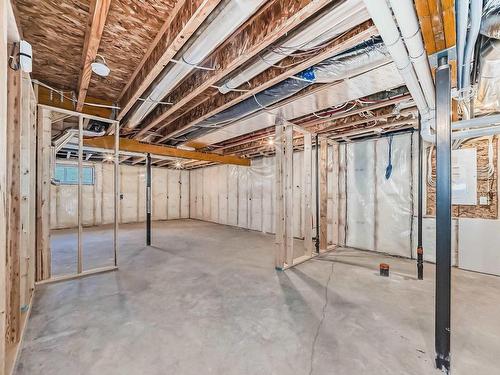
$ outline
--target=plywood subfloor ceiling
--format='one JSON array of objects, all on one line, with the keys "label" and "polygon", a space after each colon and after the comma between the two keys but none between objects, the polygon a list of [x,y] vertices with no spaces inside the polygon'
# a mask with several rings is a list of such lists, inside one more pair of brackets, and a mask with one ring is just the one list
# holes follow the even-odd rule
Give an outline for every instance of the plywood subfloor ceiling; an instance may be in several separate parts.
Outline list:
[{"label": "plywood subfloor ceiling", "polygon": [[[24,37],[33,46],[33,78],[62,89],[77,91],[78,80],[81,68],[82,53],[90,8],[90,0],[14,0]],[[129,80],[156,36],[176,5],[177,0],[112,0],[98,52],[104,57],[112,73],[105,78],[92,75],[88,92],[88,96],[115,101]]]}]

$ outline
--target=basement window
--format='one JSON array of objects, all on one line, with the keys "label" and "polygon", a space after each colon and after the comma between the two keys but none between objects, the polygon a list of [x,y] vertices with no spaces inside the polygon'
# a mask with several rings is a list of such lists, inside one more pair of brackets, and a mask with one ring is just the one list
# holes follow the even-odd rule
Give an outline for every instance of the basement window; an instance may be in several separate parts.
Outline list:
[{"label": "basement window", "polygon": [[[78,166],[73,165],[61,164],[56,164],[55,173],[55,179],[62,185],[78,185]],[[83,166],[83,172],[82,185],[94,185],[94,167],[90,166]]]}]

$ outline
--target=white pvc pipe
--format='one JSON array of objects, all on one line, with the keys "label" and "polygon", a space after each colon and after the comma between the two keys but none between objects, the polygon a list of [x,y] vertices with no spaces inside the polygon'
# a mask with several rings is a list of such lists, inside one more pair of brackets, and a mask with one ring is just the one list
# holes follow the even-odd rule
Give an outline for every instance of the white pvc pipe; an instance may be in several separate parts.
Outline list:
[{"label": "white pvc pipe", "polygon": [[466,88],[470,86],[470,80],[471,64],[475,45],[480,28],[481,23],[482,11],[482,1],[478,0],[473,0],[470,4],[470,20],[471,26],[467,36],[464,55],[463,66],[462,78],[463,88]]},{"label": "white pvc pipe", "polygon": [[465,43],[467,32],[468,19],[469,11],[469,6],[470,0],[456,0],[456,10],[457,48],[457,63],[458,74],[457,72],[458,87],[460,90],[463,86],[462,77],[464,56],[465,48]]},{"label": "white pvc pipe", "polygon": [[414,100],[421,115],[425,117],[429,117],[430,109],[425,97],[405,46],[393,18],[393,16],[385,0],[364,0],[366,6],[391,56],[395,63],[397,68],[404,80],[408,89]]},{"label": "white pvc pipe", "polygon": [[390,0],[391,5],[410,57],[428,106],[432,111],[435,107],[435,98],[434,83],[432,78],[431,71],[424,45],[419,23],[417,17],[412,0]]},{"label": "white pvc pipe", "polygon": [[224,83],[219,89],[221,93],[225,94],[237,88],[251,79],[298,50],[307,50],[315,47],[365,21],[370,18],[365,8],[362,0],[347,0],[333,8],[325,14],[293,34],[283,42],[274,46],[273,50],[266,53],[258,60],[253,64]]},{"label": "white pvc pipe", "polygon": [[202,62],[220,45],[258,10],[265,2],[265,0],[230,0],[224,7],[202,32],[184,52],[179,58],[181,63],[176,63],[167,67],[168,71],[156,84],[148,95],[145,101],[141,101],[135,111],[131,113],[127,127],[130,128],[135,128],[158,104],[169,93],[187,76],[194,70],[196,65]]},{"label": "white pvc pipe", "polygon": [[476,138],[479,137],[497,135],[495,134],[500,134],[500,126],[492,126],[490,127],[480,128],[478,129],[464,130],[452,132],[452,140],[472,138]]},{"label": "white pvc pipe", "polygon": [[476,117],[471,119],[453,122],[452,127],[453,130],[457,130],[471,128],[480,128],[497,124],[500,124],[500,114],[495,115],[490,115],[482,117]]},{"label": "white pvc pipe", "polygon": [[423,140],[426,142],[433,144],[436,142],[436,138],[435,134],[432,133],[431,127],[431,122],[432,121],[428,120],[421,119],[420,126],[420,134]]}]

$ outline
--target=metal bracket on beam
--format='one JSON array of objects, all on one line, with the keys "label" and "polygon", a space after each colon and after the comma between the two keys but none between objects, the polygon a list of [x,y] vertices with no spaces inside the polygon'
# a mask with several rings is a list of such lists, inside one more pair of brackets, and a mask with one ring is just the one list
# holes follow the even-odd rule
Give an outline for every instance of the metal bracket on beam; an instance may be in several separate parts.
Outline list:
[{"label": "metal bracket on beam", "polygon": [[437,68],[439,59],[444,56],[447,56],[448,60],[449,61],[456,60],[457,58],[456,48],[457,47],[453,46],[452,47],[436,52],[428,57],[429,63],[432,69],[433,68]]}]

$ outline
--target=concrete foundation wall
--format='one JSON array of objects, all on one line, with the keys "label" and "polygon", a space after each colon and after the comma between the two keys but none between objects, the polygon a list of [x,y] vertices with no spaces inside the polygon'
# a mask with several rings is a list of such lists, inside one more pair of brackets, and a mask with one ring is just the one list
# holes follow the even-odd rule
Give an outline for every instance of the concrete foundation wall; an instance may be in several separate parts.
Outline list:
[{"label": "concrete foundation wall", "polygon": [[[152,168],[152,193],[153,199],[152,210],[153,220],[162,220],[184,218],[189,218],[189,172],[162,168]],[[93,185],[83,185],[83,226],[91,226],[114,223],[114,182],[113,163],[84,163],[85,167],[91,164],[94,168],[95,177]],[[145,166],[138,166],[120,165],[120,192],[123,197],[120,201],[120,223],[140,222],[145,220],[146,212],[146,171]],[[51,228],[56,229],[77,227],[78,213],[78,185],[51,185]]]}]

